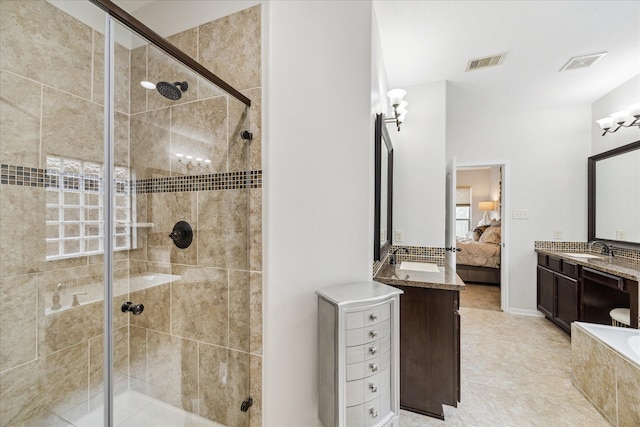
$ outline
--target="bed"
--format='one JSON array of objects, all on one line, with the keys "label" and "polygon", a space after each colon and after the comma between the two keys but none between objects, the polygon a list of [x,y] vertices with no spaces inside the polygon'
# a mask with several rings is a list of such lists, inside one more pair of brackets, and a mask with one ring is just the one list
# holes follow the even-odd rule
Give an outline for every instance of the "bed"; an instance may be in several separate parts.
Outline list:
[{"label": "bed", "polygon": [[462,280],[466,282],[491,284],[500,285],[501,233],[500,221],[494,221],[488,226],[480,226],[475,228],[471,234],[471,238],[457,241],[456,246],[459,250],[456,256],[456,263],[457,273]]}]

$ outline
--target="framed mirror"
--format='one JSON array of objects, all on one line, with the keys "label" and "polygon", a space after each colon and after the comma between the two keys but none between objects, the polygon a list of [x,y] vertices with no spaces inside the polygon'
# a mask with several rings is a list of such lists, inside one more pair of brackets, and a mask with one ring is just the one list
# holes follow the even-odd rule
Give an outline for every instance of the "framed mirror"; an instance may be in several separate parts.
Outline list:
[{"label": "framed mirror", "polygon": [[374,138],[375,164],[374,168],[375,172],[374,177],[375,181],[374,232],[374,261],[379,261],[385,257],[391,245],[392,219],[393,181],[393,146],[385,123],[385,119],[383,114],[376,115]]},{"label": "framed mirror", "polygon": [[588,240],[605,240],[640,249],[640,140],[588,158]]}]

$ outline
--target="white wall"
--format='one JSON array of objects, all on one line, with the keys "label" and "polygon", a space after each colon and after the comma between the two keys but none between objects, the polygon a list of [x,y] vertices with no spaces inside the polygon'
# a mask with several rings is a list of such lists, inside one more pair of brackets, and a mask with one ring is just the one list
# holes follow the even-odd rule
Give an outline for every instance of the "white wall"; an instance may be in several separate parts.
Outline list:
[{"label": "white wall", "polygon": [[388,128],[394,147],[393,230],[402,230],[404,235],[403,242],[395,241],[395,233],[392,234],[395,244],[440,247],[444,246],[445,200],[446,138],[446,102],[447,84],[443,82],[406,87],[409,113],[399,132],[390,124]]},{"label": "white wall", "polygon": [[379,113],[383,113],[389,117],[392,109],[389,103],[389,100],[386,94],[389,91],[387,75],[384,61],[379,30],[374,9],[373,13],[372,24],[372,86],[371,101],[372,107],[371,111],[372,117]]},{"label": "white wall", "polygon": [[592,155],[604,152],[635,141],[640,140],[640,128],[636,127],[630,128],[622,128],[614,133],[608,133],[602,137],[602,131],[595,121],[608,116],[613,113],[618,111],[625,110],[630,104],[640,103],[640,73],[596,101],[592,105],[592,118],[591,122],[592,134]]},{"label": "white wall", "polygon": [[264,234],[264,283],[265,287],[264,374],[263,402],[265,426],[317,426],[317,301],[314,290],[331,285],[371,279],[371,260],[373,200],[371,196],[373,131],[371,116],[371,37],[372,5],[365,1],[317,2],[272,1],[263,4],[268,32],[264,55]]},{"label": "white wall", "polygon": [[[586,237],[587,217],[587,158],[590,154],[590,110],[588,106],[553,110],[517,110],[512,106],[476,107],[474,115],[462,116],[456,114],[457,106],[467,103],[464,88],[449,84],[447,100],[447,159],[455,155],[460,163],[503,161],[509,162],[510,178],[507,197],[510,201],[510,209],[527,209],[529,220],[510,220],[508,247],[510,263],[509,269],[510,295],[509,307],[512,311],[536,313],[536,258],[533,248],[535,240],[553,240],[553,230],[562,230],[563,240],[572,241],[584,241]],[[512,212],[504,212],[505,216],[511,217]]]}]

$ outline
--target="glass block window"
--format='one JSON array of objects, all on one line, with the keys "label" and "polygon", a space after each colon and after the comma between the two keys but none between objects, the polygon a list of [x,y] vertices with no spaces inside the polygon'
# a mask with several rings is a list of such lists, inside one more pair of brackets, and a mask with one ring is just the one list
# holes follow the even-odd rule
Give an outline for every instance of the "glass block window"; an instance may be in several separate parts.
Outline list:
[{"label": "glass block window", "polygon": [[[47,260],[97,254],[104,252],[104,210],[103,201],[104,185],[102,164],[93,162],[49,156],[47,160],[46,175],[47,188],[46,195],[46,255]],[[114,217],[115,221],[114,240],[114,250],[130,249],[132,240],[131,229],[132,207],[128,168],[115,167]]]}]

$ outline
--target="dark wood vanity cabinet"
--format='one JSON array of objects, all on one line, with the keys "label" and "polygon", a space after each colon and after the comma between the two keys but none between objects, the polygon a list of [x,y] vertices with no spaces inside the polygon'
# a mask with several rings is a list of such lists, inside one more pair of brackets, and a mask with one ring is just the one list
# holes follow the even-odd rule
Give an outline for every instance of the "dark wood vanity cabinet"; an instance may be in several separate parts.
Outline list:
[{"label": "dark wood vanity cabinet", "polygon": [[456,407],[460,399],[460,336],[459,291],[393,285],[404,291],[400,307],[400,405],[401,409],[444,419],[443,404]]},{"label": "dark wood vanity cabinet", "polygon": [[579,320],[579,293],[580,289],[579,282],[579,272],[578,265],[564,260],[546,255],[539,254],[537,272],[537,307],[548,318],[570,334],[571,322]]},{"label": "dark wood vanity cabinet", "polygon": [[582,320],[593,323],[610,324],[611,320],[609,313],[612,308],[623,307],[630,307],[630,318],[632,327],[637,328],[638,309],[637,304],[632,304],[631,301],[638,301],[638,282],[595,270],[587,267],[582,267],[582,291],[583,297],[581,301],[581,306]]},{"label": "dark wood vanity cabinet", "polygon": [[629,307],[631,312],[631,327],[638,328],[638,282],[622,277],[607,273],[560,258],[538,252],[537,281],[537,307],[544,315],[567,332],[571,333],[571,322],[576,321],[604,324],[611,324],[609,313],[611,309]]}]

